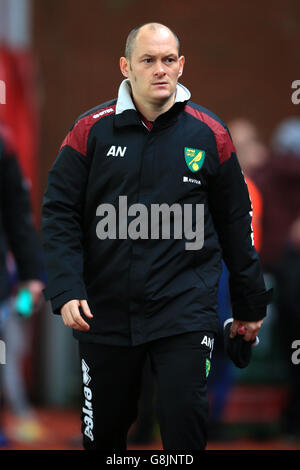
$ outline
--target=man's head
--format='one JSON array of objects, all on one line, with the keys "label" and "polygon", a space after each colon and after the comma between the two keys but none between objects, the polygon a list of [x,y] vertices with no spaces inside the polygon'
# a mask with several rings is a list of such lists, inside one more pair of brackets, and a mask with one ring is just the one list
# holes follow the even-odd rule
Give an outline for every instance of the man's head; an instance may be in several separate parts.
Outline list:
[{"label": "man's head", "polygon": [[268,153],[267,149],[260,139],[258,130],[252,122],[244,118],[238,118],[228,123],[230,133],[237,152],[237,156],[242,169],[246,176],[250,177],[266,163],[268,157]]},{"label": "man's head", "polygon": [[138,26],[131,30],[127,38],[125,48],[124,57],[128,58],[130,61],[132,54],[132,52],[135,46],[135,41],[137,36],[141,29],[146,27],[148,29],[153,31],[157,31],[161,28],[167,29],[174,37],[177,44],[177,47],[178,57],[180,53],[180,43],[179,39],[174,31],[170,28],[159,23],[152,22],[151,24],[150,22]]},{"label": "man's head", "polygon": [[128,36],[126,43],[125,56],[120,58],[120,66],[122,74],[126,77],[130,79],[134,99],[138,102],[145,102],[155,105],[159,105],[172,100],[175,95],[177,80],[182,75],[184,62],[184,57],[179,55],[180,44],[178,39],[174,32],[167,27],[159,23],[147,23],[132,30]]}]

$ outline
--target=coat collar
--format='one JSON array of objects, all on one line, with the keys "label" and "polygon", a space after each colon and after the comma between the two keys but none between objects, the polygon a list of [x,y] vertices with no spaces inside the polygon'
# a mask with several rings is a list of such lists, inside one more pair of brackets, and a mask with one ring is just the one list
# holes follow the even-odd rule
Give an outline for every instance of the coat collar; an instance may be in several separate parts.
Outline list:
[{"label": "coat collar", "polygon": [[[116,126],[120,127],[128,125],[139,125],[143,123],[132,99],[131,90],[130,79],[126,79],[121,82],[121,84],[119,88],[117,101],[116,105],[115,122]],[[175,102],[171,110],[179,107],[176,105],[186,103],[190,99],[191,95],[190,91],[186,87],[179,83],[177,83],[176,92]],[[170,114],[170,110],[163,115]]]}]

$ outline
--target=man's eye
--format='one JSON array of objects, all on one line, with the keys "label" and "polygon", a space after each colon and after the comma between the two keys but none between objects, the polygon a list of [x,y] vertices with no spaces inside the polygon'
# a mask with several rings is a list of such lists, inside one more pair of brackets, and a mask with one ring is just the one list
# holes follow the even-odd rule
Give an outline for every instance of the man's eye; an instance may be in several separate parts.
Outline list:
[{"label": "man's eye", "polygon": [[169,63],[175,62],[174,61],[174,59],[172,58],[168,58],[165,60]]},{"label": "man's eye", "polygon": [[144,59],[144,62],[147,63],[151,63],[152,61],[152,59],[150,58]]}]

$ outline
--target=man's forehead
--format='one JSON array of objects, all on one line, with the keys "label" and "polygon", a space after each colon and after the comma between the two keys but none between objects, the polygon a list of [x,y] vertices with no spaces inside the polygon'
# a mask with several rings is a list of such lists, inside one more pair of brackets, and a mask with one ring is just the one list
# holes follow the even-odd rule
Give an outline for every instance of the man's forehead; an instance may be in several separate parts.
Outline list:
[{"label": "man's forehead", "polygon": [[135,54],[138,57],[169,57],[174,56],[178,57],[178,52],[176,48],[171,48],[173,49],[167,48],[162,47],[160,48],[145,48],[136,49]]},{"label": "man's forehead", "polygon": [[141,27],[137,33],[137,37],[144,34],[155,35],[159,35],[162,37],[174,36],[171,30],[167,27],[161,24],[155,23],[151,23],[153,24],[147,24]]},{"label": "man's forehead", "polygon": [[163,54],[165,55],[178,54],[178,46],[176,40],[174,36],[170,31],[165,28],[162,28],[153,30],[149,28],[148,30],[140,31],[135,40],[135,45],[134,50],[139,56],[145,54],[152,55]]}]

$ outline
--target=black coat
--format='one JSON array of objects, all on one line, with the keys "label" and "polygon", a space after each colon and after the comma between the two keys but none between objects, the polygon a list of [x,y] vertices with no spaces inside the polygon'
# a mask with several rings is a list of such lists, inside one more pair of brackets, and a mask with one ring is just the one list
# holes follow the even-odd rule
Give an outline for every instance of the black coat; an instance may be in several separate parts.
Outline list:
[{"label": "black coat", "polygon": [[[192,102],[184,99],[175,103],[169,111],[157,118],[151,131],[147,129],[125,93],[123,81],[118,99],[101,105],[79,117],[64,140],[57,158],[50,171],[43,206],[43,235],[48,283],[45,293],[46,299],[51,299],[54,313],[59,313],[62,305],[72,299],[87,299],[94,317],[89,323],[91,327],[88,332],[74,331],[77,338],[114,344],[137,344],[164,336],[202,329],[218,330],[217,295],[222,255],[230,271],[230,283],[234,317],[244,320],[258,320],[266,315],[266,292],[258,256],[251,239],[251,206],[246,185],[237,160],[232,142],[226,127],[217,116]],[[182,210],[189,205],[194,209],[190,228],[196,229],[196,204],[204,206],[204,245],[195,249],[187,249],[187,236],[173,237],[176,216],[170,218],[171,236],[157,239],[150,230],[152,209],[155,204],[177,204]],[[146,206],[149,217],[144,216],[139,238],[124,234],[123,202],[130,209],[126,229],[132,223],[138,225],[135,215]],[[116,210],[116,219],[112,216],[109,237],[103,240],[105,210]],[[190,163],[203,150],[202,159]]]}]

